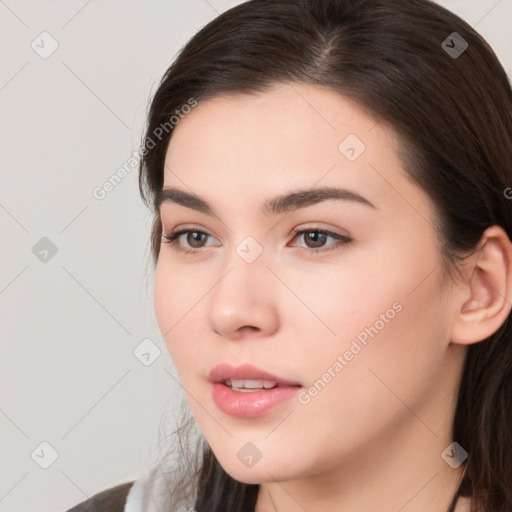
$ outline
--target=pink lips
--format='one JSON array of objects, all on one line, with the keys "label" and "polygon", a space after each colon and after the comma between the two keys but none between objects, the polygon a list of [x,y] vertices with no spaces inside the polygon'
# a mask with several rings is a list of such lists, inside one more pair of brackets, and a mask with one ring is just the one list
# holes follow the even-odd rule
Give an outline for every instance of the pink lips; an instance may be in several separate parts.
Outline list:
[{"label": "pink lips", "polygon": [[[280,403],[296,395],[301,385],[257,368],[249,364],[236,367],[226,364],[221,364],[214,367],[208,376],[212,384],[212,397],[217,406],[225,413],[235,417],[244,418],[250,418],[264,415]],[[273,388],[246,392],[234,391],[223,382],[228,379],[245,380],[266,380],[276,382],[277,386]]]}]

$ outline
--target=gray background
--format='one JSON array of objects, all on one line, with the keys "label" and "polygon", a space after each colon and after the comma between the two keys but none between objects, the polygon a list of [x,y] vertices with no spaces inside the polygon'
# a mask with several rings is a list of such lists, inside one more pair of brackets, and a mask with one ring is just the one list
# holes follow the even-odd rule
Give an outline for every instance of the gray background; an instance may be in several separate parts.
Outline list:
[{"label": "gray background", "polygon": [[[174,412],[183,396],[154,316],[149,241],[151,215],[139,197],[136,166],[102,201],[93,197],[93,189],[108,181],[139,146],[149,97],[179,48],[203,25],[240,0],[160,0],[144,1],[55,0],[51,2],[20,0],[0,1],[0,123],[0,229],[2,245],[0,252],[0,512],[61,511],[108,487],[139,477],[154,465],[166,450],[164,435],[175,426]],[[492,45],[508,73],[512,77],[512,0],[447,0],[440,2],[474,26]],[[55,40],[59,47],[49,56],[45,55]],[[52,36],[39,36],[44,30]]]}]

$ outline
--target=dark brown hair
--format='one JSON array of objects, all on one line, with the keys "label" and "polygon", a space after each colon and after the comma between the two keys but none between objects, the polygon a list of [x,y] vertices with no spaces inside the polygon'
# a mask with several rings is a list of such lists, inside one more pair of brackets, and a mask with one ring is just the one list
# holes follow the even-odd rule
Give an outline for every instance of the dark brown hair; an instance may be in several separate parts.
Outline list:
[{"label": "dark brown hair", "polygon": [[[152,100],[145,129],[139,176],[140,195],[155,214],[150,243],[155,266],[160,249],[162,229],[155,203],[156,194],[163,188],[165,155],[173,129],[167,129],[155,144],[155,131],[192,98],[199,102],[221,95],[262,93],[275,84],[294,82],[329,88],[354,101],[374,118],[391,127],[400,139],[399,155],[410,178],[429,195],[435,206],[436,228],[447,274],[455,277],[459,262],[476,248],[486,227],[500,225],[512,240],[512,203],[504,192],[512,183],[512,93],[510,83],[492,48],[468,23],[430,0],[252,0],[228,10],[206,25],[184,46],[163,77]],[[484,341],[469,346],[453,424],[453,437],[469,454],[461,494],[473,497],[473,511],[511,512],[512,508],[512,325],[510,315],[498,331]],[[184,474],[197,493],[195,508],[200,512],[236,512],[254,511],[259,485],[240,483],[225,473],[205,441],[197,469]],[[456,31],[469,45],[460,55],[450,54],[443,40],[461,51],[460,40],[449,40]]]}]

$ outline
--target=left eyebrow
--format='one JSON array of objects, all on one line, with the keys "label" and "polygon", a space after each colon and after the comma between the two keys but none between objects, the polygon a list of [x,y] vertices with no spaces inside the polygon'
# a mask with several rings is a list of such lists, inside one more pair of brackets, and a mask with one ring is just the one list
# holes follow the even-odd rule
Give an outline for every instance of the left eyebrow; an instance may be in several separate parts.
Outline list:
[{"label": "left eyebrow", "polygon": [[[370,201],[355,191],[342,188],[325,187],[319,188],[299,190],[289,192],[264,201],[261,211],[266,215],[275,215],[295,210],[313,205],[328,200],[335,200],[355,202],[376,209],[378,208]],[[155,201],[155,208],[159,210],[162,204],[167,203],[175,203],[198,211],[210,216],[219,217],[214,209],[210,206],[208,202],[198,196],[174,187],[164,188],[158,192]]]}]

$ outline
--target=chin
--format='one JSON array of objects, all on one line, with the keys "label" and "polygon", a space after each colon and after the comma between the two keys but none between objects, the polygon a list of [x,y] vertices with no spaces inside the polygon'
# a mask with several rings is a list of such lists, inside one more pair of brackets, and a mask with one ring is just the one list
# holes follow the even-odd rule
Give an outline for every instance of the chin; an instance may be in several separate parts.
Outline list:
[{"label": "chin", "polygon": [[224,471],[234,479],[245,484],[259,484],[277,481],[289,480],[291,476],[286,468],[282,467],[282,463],[277,463],[273,464],[273,461],[268,460],[264,461],[264,456],[250,467],[244,467],[244,463],[237,458],[227,461],[223,458],[216,457]]}]

